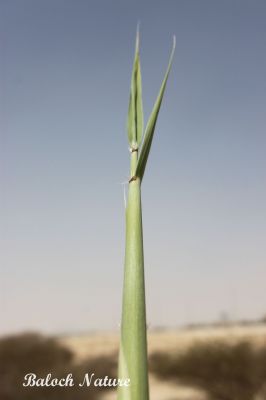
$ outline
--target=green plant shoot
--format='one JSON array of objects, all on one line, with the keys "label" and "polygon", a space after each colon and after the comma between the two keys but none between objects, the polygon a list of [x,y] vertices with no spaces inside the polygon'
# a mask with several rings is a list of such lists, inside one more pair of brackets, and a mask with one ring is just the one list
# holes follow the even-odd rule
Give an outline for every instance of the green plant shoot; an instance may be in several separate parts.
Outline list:
[{"label": "green plant shoot", "polygon": [[128,138],[131,156],[130,173],[126,211],[126,239],[123,296],[121,331],[118,376],[122,380],[130,379],[130,386],[118,386],[118,400],[149,400],[149,394],[147,348],[145,292],[144,269],[143,240],[141,198],[141,185],[154,134],[157,119],[173,59],[175,47],[175,36],[173,42],[173,47],[165,76],[146,127],[143,140],[143,121],[142,88],[139,49],[139,30],[137,30],[136,44],[130,91],[130,97],[127,122]]}]

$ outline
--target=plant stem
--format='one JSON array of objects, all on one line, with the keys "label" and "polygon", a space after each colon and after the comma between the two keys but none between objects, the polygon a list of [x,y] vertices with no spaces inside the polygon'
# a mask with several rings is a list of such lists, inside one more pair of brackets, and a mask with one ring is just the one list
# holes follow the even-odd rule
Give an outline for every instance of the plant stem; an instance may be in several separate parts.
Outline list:
[{"label": "plant stem", "polygon": [[[126,211],[126,242],[125,261],[122,316],[121,333],[119,364],[119,378],[124,379],[130,378],[130,387],[122,386],[118,388],[118,400],[149,400],[147,353],[146,321],[145,300],[144,266],[143,245],[142,219],[141,202],[141,183],[139,177],[129,182],[128,201]],[[131,177],[133,176],[137,161],[137,150],[131,153]]]}]

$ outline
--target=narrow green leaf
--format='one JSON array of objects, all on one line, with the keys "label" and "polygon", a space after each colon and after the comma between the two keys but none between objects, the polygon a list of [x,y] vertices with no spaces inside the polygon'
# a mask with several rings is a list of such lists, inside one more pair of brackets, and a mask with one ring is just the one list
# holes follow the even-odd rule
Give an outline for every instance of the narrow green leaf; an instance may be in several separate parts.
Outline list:
[{"label": "narrow green leaf", "polygon": [[139,49],[139,29],[137,29],[135,55],[132,74],[129,105],[128,114],[127,126],[128,134],[128,138],[130,147],[135,148],[140,145],[142,137],[143,129],[143,117],[142,94],[142,85],[140,64]]},{"label": "narrow green leaf", "polygon": [[173,41],[173,45],[166,73],[161,86],[160,90],[149,119],[145,130],[145,134],[144,139],[138,161],[135,174],[138,177],[142,180],[144,173],[151,146],[155,129],[156,123],[160,108],[164,93],[167,81],[171,67],[175,50],[176,40],[174,35]]}]

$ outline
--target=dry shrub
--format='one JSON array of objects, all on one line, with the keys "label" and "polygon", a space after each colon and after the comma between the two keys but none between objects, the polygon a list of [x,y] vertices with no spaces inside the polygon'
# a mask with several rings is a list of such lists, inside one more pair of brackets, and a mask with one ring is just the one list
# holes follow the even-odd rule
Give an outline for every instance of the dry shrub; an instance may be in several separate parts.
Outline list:
[{"label": "dry shrub", "polygon": [[[96,377],[103,377],[107,375],[112,378],[116,369],[115,357],[102,357],[89,359],[79,364],[75,364],[72,352],[60,344],[56,339],[48,338],[38,334],[24,334],[22,335],[6,337],[0,340],[0,400],[88,400],[94,400],[99,398],[101,389],[93,386],[87,387],[79,387],[77,383],[83,381],[85,373],[89,374],[94,373]],[[31,372],[35,373],[39,377],[44,378],[50,372],[54,378],[65,377],[68,373],[72,373],[77,386],[71,387],[23,387],[22,383],[25,375]]]},{"label": "dry shrub", "polygon": [[[246,342],[233,345],[222,343],[196,344],[182,354],[171,354],[157,353],[152,355],[150,359],[151,369],[158,377],[165,379],[171,379],[203,389],[208,393],[210,399],[217,400],[253,400],[259,392],[263,393],[262,389],[266,381],[266,349],[256,349]],[[266,397],[259,398],[265,400]]]}]

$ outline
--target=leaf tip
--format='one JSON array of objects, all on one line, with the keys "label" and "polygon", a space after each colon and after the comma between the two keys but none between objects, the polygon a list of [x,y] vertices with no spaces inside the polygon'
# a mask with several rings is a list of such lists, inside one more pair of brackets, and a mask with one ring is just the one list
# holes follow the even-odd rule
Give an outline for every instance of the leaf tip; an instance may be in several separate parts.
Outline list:
[{"label": "leaf tip", "polygon": [[139,48],[140,34],[140,22],[139,20],[137,24],[136,37],[136,52],[139,52]]},{"label": "leaf tip", "polygon": [[173,52],[175,50],[176,44],[176,35],[173,35]]}]

